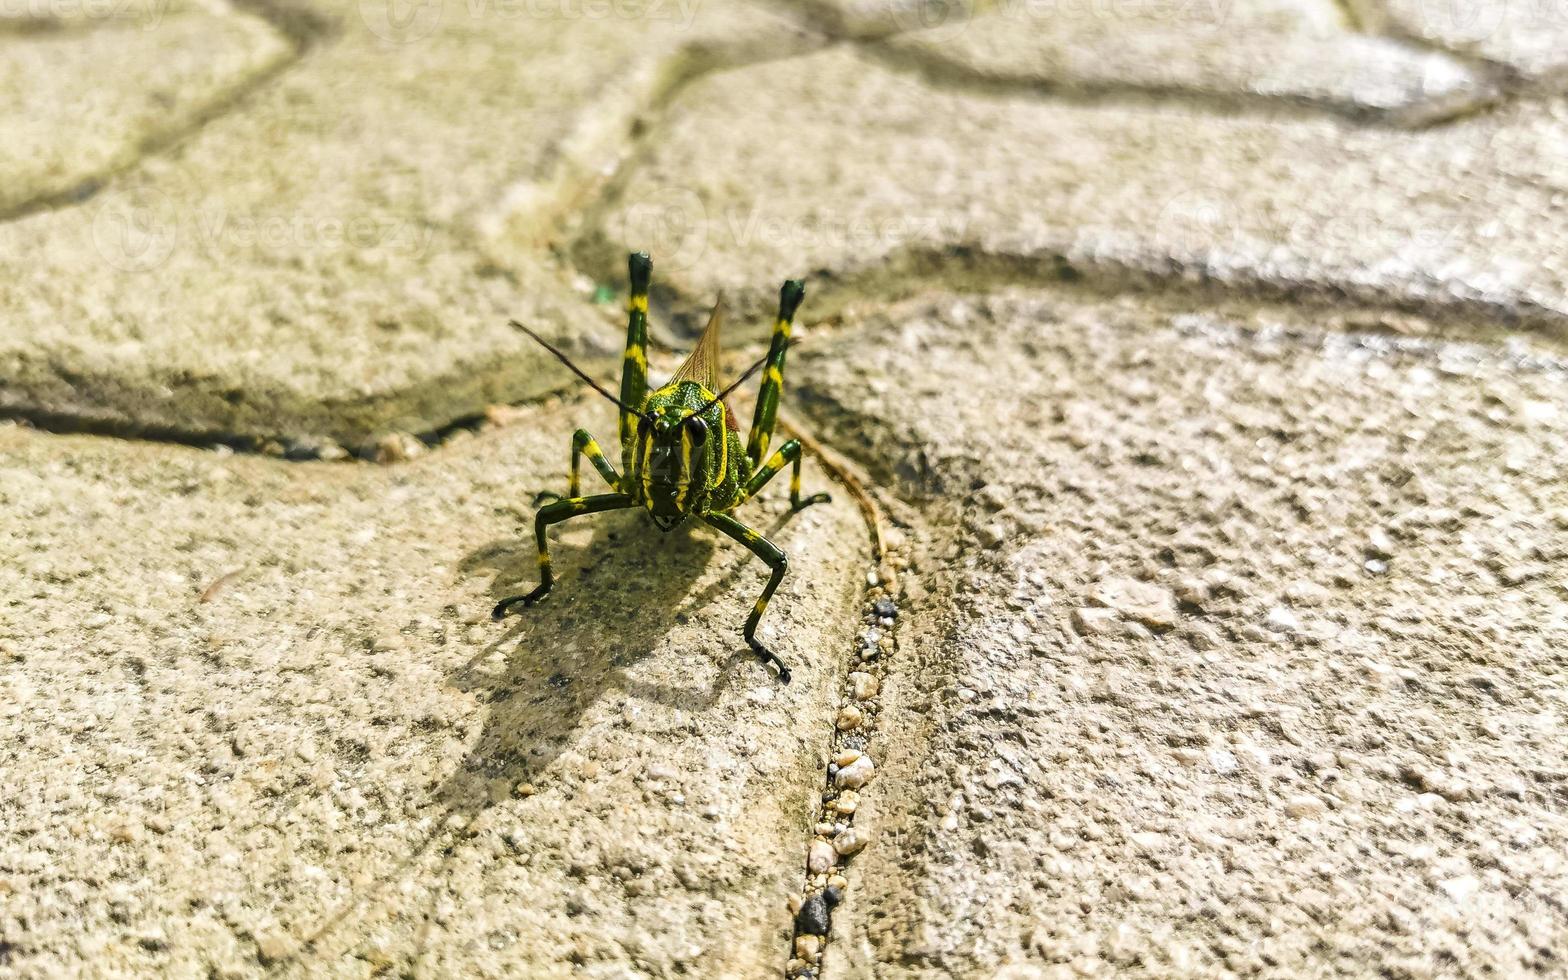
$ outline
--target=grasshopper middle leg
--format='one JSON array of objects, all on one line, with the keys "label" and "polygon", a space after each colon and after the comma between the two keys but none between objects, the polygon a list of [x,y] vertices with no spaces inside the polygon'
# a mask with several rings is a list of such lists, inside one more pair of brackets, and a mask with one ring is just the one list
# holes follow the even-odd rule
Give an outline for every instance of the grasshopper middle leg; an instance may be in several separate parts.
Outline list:
[{"label": "grasshopper middle leg", "polygon": [[782,444],[766,463],[752,475],[745,485],[737,503],[748,499],[757,493],[787,464],[793,465],[790,489],[790,500],[792,513],[812,504],[831,501],[831,496],[823,491],[803,499],[801,493],[802,446],[798,440],[792,439]]},{"label": "grasshopper middle leg", "polygon": [[627,508],[634,505],[633,499],[626,494],[611,493],[585,497],[574,497],[557,501],[540,508],[535,517],[535,532],[541,582],[535,589],[528,593],[504,598],[493,609],[492,618],[499,620],[515,605],[530,606],[549,593],[554,584],[547,537],[548,527],[579,515]]}]

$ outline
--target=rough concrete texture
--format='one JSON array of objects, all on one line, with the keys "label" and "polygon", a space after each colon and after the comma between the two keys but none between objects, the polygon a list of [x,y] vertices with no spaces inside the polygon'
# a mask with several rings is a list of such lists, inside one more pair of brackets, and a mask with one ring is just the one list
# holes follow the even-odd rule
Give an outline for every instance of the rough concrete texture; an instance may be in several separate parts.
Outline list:
[{"label": "rough concrete texture", "polygon": [[1490,82],[1455,58],[1387,38],[1354,33],[1342,8],[1331,0],[1285,0],[1256,3],[1005,5],[959,24],[943,24],[889,38],[892,49],[929,59],[923,69],[956,79],[1050,90],[1053,94],[1103,100],[1143,96],[1205,102],[1221,110],[1279,112],[1294,106],[1397,124],[1417,124],[1462,112],[1494,97]]},{"label": "rough concrete texture", "polygon": [[[385,20],[398,4],[365,3],[280,10],[272,16],[305,50],[295,66],[236,107],[79,207],[44,211],[0,227],[0,313],[11,326],[0,340],[0,407],[29,414],[191,434],[330,439],[355,447],[388,430],[427,431],[501,401],[537,394],[567,377],[505,324],[510,315],[556,338],[582,338],[583,353],[607,355],[617,335],[582,302],[594,285],[551,261],[541,248],[585,180],[620,157],[635,115],[703,64],[786,51],[797,31],[765,9],[649,6],[641,21],[568,9],[545,19],[516,4],[434,4],[414,8],[428,20]],[[156,56],[157,51],[133,47],[124,58]],[[489,246],[505,227],[517,241]]]},{"label": "rough concrete texture", "polygon": [[[1081,304],[1046,295],[1008,292],[984,297],[931,297],[890,310],[812,356],[805,396],[833,439],[943,515],[941,532],[912,571],[930,589],[883,697],[888,756],[880,762],[875,841],[860,859],[827,966],[830,975],[986,975],[1030,963],[1053,975],[1518,975],[1562,970],[1568,821],[1562,816],[1565,602],[1564,362],[1483,348],[1330,336],[1304,329],[1245,330],[1198,315],[1154,320],[1140,304]],[[1005,363],[991,393],[972,386]]]},{"label": "rough concrete texture", "polygon": [[1372,29],[1406,36],[1423,43],[1505,66],[1531,82],[1552,88],[1561,82],[1563,68],[1568,65],[1568,7],[1555,0],[1480,0],[1476,2],[1427,2],[1423,0],[1347,0],[1347,6],[1358,20]]},{"label": "rough concrete texture", "polygon": [[[786,62],[758,65],[692,84],[670,109],[664,133],[609,201],[606,228],[618,228],[628,214],[663,207],[680,233],[660,242],[677,259],[679,288],[698,298],[722,287],[739,301],[762,306],[759,288],[781,268],[813,270],[848,297],[903,290],[917,274],[953,276],[968,267],[1001,269],[1011,277],[1101,276],[1124,288],[1139,277],[1176,278],[1292,297],[1351,297],[1405,307],[1541,318],[1545,329],[1562,336],[1568,271],[1553,228],[1562,210],[1561,161],[1542,151],[1563,141],[1563,107],[1529,104],[1417,133],[1346,124],[1336,119],[1217,114],[1186,105],[1095,107],[1038,98],[929,89],[878,59],[841,47]],[[768,187],[766,196],[738,192],[748,186]],[[699,152],[706,166],[688,166]]]},{"label": "rough concrete texture", "polygon": [[[285,0],[0,3],[0,413],[25,419],[0,434],[0,852],[0,974],[225,976],[1085,976],[1562,975],[1568,950],[1564,636],[1568,126],[1550,3],[1462,4],[1503,27],[1465,36],[1436,2],[1081,3],[771,0],[742,3]],[[738,632],[765,574],[739,547],[707,533],[661,537],[633,514],[603,515],[555,531],[559,589],[539,608],[497,626],[490,605],[533,583],[532,497],[561,487],[575,425],[615,445],[611,409],[597,397],[549,398],[570,376],[504,323],[523,319],[609,380],[618,361],[626,250],[652,251],[655,376],[721,289],[731,304],[730,371],[759,354],[781,278],[807,277],[784,404],[810,445],[805,483],[838,499],[786,520],[782,481],[747,513],[793,560],[761,632],[796,669],[784,688],[745,653]],[[391,468],[315,460],[370,445]],[[211,442],[289,455],[295,462],[201,448]]]},{"label": "rough concrete texture", "polygon": [[[31,30],[6,40],[6,57],[0,60],[0,130],[7,136],[0,150],[0,214],[10,218],[25,208],[48,206],[90,193],[104,178],[136,161],[146,149],[181,135],[199,118],[219,111],[290,56],[288,40],[259,18],[223,9],[212,11],[173,3],[160,7],[108,7],[101,23],[88,18],[84,7],[66,5],[78,15],[71,19],[37,18],[24,22]],[[20,33],[25,25],[18,16],[9,26]]]},{"label": "rough concrete texture", "polygon": [[0,816],[0,926],[8,967],[25,973],[250,974],[272,965],[292,974],[360,975],[389,968],[438,974],[760,973],[780,960],[810,797],[819,779],[840,671],[834,653],[847,642],[863,572],[862,532],[852,506],[815,507],[783,524],[783,487],[746,509],[794,562],[761,631],[796,668],[794,683],[780,687],[740,642],[739,627],[766,577],[764,567],[714,532],[662,534],[635,514],[590,518],[556,531],[557,591],[523,618],[490,623],[489,607],[536,576],[526,502],[537,490],[560,487],[573,419],[611,427],[601,405],[578,401],[526,411],[514,424],[395,470],[284,462],[179,448],[0,430],[1,588],[0,758],[13,794]]}]

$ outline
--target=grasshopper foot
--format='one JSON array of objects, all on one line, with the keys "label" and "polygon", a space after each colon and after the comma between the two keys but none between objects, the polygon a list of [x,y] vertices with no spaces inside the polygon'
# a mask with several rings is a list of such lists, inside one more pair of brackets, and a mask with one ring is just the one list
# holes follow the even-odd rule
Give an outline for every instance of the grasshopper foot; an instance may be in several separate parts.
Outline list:
[{"label": "grasshopper foot", "polygon": [[766,665],[771,664],[777,667],[778,673],[777,681],[781,684],[788,684],[791,680],[791,673],[789,669],[780,658],[765,647],[758,641],[751,638],[748,642],[755,655]]},{"label": "grasshopper foot", "polygon": [[551,585],[541,584],[529,593],[522,595],[511,596],[500,601],[494,608],[492,612],[492,619],[496,621],[503,619],[514,605],[531,606],[544,597],[550,591]]},{"label": "grasshopper foot", "polygon": [[811,505],[821,503],[829,503],[832,499],[831,495],[825,492],[819,492],[808,497],[794,502],[791,507],[791,513],[795,513],[800,511]]},{"label": "grasshopper foot", "polygon": [[561,495],[552,491],[545,490],[537,493],[532,500],[532,505],[536,508],[545,503],[557,501],[564,499]]}]

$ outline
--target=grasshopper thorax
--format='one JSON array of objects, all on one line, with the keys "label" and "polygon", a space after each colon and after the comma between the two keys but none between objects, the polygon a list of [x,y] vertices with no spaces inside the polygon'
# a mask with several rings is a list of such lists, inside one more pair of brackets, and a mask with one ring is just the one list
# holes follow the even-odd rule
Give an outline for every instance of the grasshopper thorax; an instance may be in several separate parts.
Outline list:
[{"label": "grasshopper thorax", "polygon": [[696,382],[680,379],[650,394],[639,417],[634,456],[637,487],[641,501],[658,527],[669,532],[689,515],[706,513],[711,492],[722,482],[726,468],[727,440],[725,408],[706,387]]}]

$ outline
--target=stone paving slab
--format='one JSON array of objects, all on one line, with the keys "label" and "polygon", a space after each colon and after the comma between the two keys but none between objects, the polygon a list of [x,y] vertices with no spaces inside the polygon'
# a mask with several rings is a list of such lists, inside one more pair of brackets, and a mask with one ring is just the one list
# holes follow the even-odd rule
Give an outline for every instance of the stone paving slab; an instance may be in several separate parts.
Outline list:
[{"label": "stone paving slab", "polygon": [[[665,269],[692,304],[722,288],[739,307],[761,311],[770,301],[764,285],[782,268],[810,271],[823,283],[812,310],[820,317],[847,301],[909,292],[922,276],[940,276],[968,290],[973,268],[1014,281],[1094,277],[1117,289],[1152,280],[1331,302],[1356,301],[1444,313],[1474,326],[1520,318],[1559,337],[1568,307],[1568,269],[1550,229],[1562,210],[1562,106],[1529,104],[1415,134],[1320,119],[1225,115],[1182,106],[1079,106],[1039,98],[935,88],[850,48],[836,48],[783,63],[758,65],[692,84],[669,110],[661,137],[611,196],[602,227],[621,228],[629,215],[660,209],[670,217]],[[611,251],[601,239],[582,250],[603,268]]]},{"label": "stone paving slab", "polygon": [[1376,29],[1390,30],[1454,51],[1500,63],[1549,88],[1559,90],[1568,59],[1568,8],[1555,0],[1470,0],[1463,2],[1426,2],[1422,0],[1352,0],[1351,6],[1368,25]]},{"label": "stone paving slab", "polygon": [[1170,98],[1220,109],[1283,112],[1295,106],[1399,125],[1421,124],[1473,109],[1497,98],[1491,82],[1452,57],[1391,39],[1355,33],[1339,5],[1328,0],[1279,0],[1275,2],[1206,4],[1004,4],[987,14],[889,38],[890,48],[930,59],[928,69],[948,78],[1032,87],[1058,98]]},{"label": "stone paving slab", "polygon": [[[618,361],[618,312],[595,317],[584,300],[595,286],[551,260],[545,248],[564,208],[625,151],[635,118],[686,75],[717,63],[787,51],[801,32],[765,9],[749,6],[614,5],[537,13],[514,4],[419,4],[411,21],[387,17],[394,8],[367,0],[275,15],[306,49],[299,62],[224,114],[78,207],[46,211],[0,226],[0,315],[9,326],[0,339],[0,408],[28,415],[206,437],[229,435],[340,442],[354,449],[387,430],[429,431],[500,402],[534,396],[562,384],[567,375],[505,325],[508,316],[522,319],[603,366]],[[624,267],[605,278],[622,285]]]},{"label": "stone paving slab", "polygon": [[929,296],[850,323],[843,338],[801,356],[799,396],[823,434],[923,505],[947,537],[906,572],[922,589],[883,692],[878,782],[862,795],[861,820],[876,836],[854,865],[824,976],[1535,975],[1559,971],[1568,884],[1568,822],[1562,814],[1564,675],[1568,415],[1560,403],[1568,365],[1521,350],[1250,328],[1203,317],[1162,318],[1133,302],[1090,304],[1017,290],[979,297]]},{"label": "stone paving slab", "polygon": [[612,515],[556,529],[557,591],[525,618],[490,623],[491,604],[535,579],[528,498],[561,485],[573,421],[610,431],[613,418],[596,402],[578,400],[522,411],[510,427],[447,443],[440,452],[396,468],[277,461],[151,444],[0,429],[0,763],[14,789],[0,815],[0,928],[9,970],[22,975],[454,975],[756,975],[780,964],[810,811],[864,575],[864,528],[851,504],[814,507],[783,525],[784,489],[744,509],[793,560],[760,631],[796,667],[794,683],[781,687],[744,649],[738,630],[766,576],[741,550],[708,533],[662,535],[634,514]]},{"label": "stone paving slab", "polygon": [[264,20],[242,13],[170,4],[166,6],[104,5],[104,16],[93,19],[85,6],[64,8],[76,17],[33,19],[31,31],[13,22],[14,35],[3,35],[6,18],[0,15],[0,31],[5,47],[0,63],[0,129],[6,136],[0,155],[0,216],[10,217],[27,208],[68,204],[140,157],[146,148],[179,136],[204,115],[215,112],[292,56],[292,45]]}]

